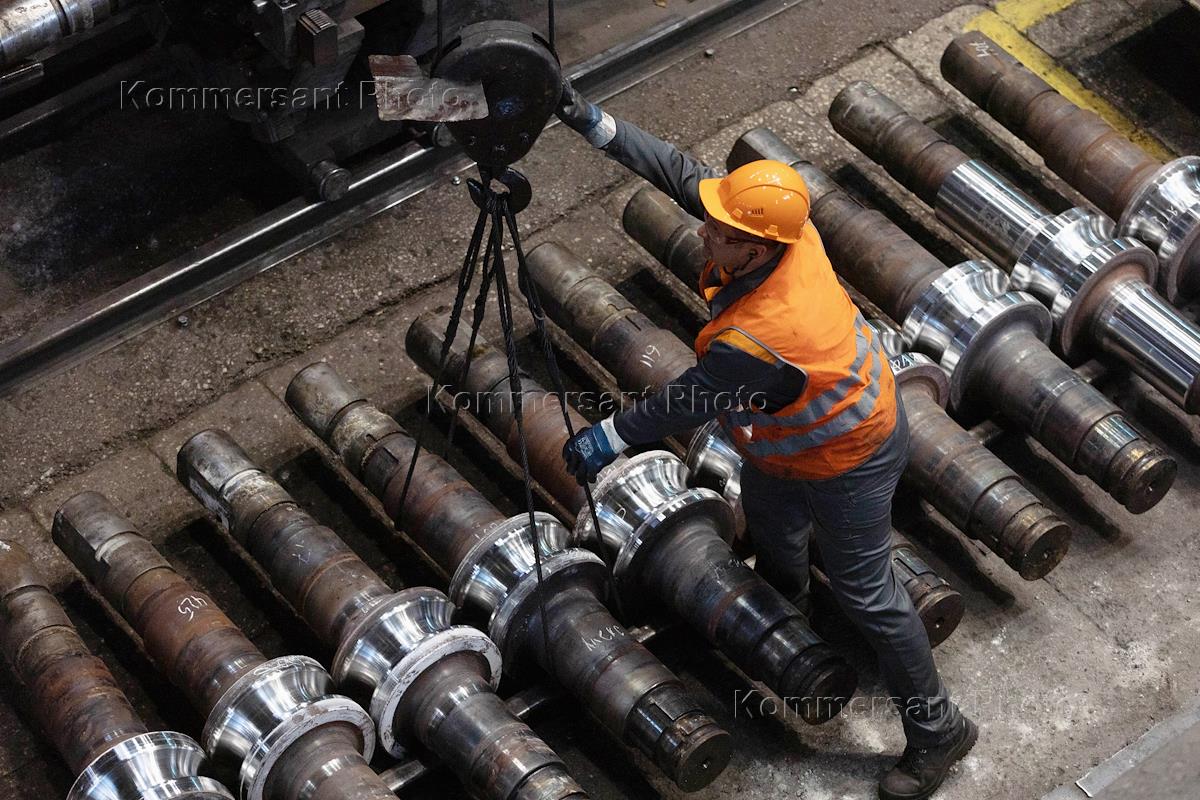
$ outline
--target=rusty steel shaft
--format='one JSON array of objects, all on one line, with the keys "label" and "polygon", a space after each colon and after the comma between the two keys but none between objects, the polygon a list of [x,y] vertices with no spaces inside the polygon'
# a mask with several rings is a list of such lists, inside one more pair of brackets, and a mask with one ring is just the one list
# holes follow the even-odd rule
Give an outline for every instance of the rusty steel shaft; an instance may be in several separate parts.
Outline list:
[{"label": "rusty steel shaft", "polygon": [[1137,238],[1156,248],[1160,263],[1158,287],[1172,303],[1194,296],[1200,288],[1200,156],[1185,156],[1165,164],[1126,138],[1093,111],[1078,107],[981,32],[969,32],[956,37],[942,54],[941,69],[943,76],[995,119],[1034,148],[1050,168],[1116,221],[1119,235]]},{"label": "rusty steel shaft", "polygon": [[[210,597],[189,584],[101,494],[86,491],[69,499],[56,513],[52,533],[55,542],[135,630],[151,658],[208,718],[202,740],[217,772],[238,789],[241,800],[296,800],[302,797],[339,798],[343,800],[385,800],[393,796],[367,764],[374,746],[374,731],[369,716],[351,700],[328,693],[332,681],[313,659],[293,655],[268,661]],[[305,745],[319,739],[323,743],[318,752]]]},{"label": "rusty steel shaft", "polygon": [[[537,513],[534,532],[530,530],[528,513],[507,518],[442,459],[422,449],[403,504],[401,498],[416,441],[324,363],[302,369],[288,387],[287,402],[305,424],[330,445],[350,470],[381,501],[387,514],[452,576],[449,595],[456,603],[486,623],[509,665],[527,660],[538,664],[574,694],[606,729],[643,752],[679,786],[689,791],[708,785],[724,768],[730,756],[730,737],[694,702],[676,677],[626,631],[600,602],[608,570],[596,556],[572,545],[575,537],[549,515]],[[542,574],[539,580],[533,555],[533,539],[540,549]]]},{"label": "rusty steel shaft", "polygon": [[332,531],[308,514],[223,431],[209,430],[193,435],[178,452],[177,475],[265,569],[276,587],[323,641],[337,649],[331,671],[337,684],[370,710],[385,749],[399,757],[417,741],[463,779],[472,796],[484,800],[556,800],[585,797],[557,755],[509,710],[493,690],[500,677],[500,654],[490,639],[472,627],[450,625],[453,604],[442,592],[421,586],[396,593]]},{"label": "rusty steel shaft", "polygon": [[23,60],[76,34],[93,28],[107,20],[123,5],[118,0],[22,0],[0,3],[0,71],[5,71]]},{"label": "rusty steel shaft", "polygon": [[1112,220],[1091,210],[1076,207],[1057,215],[1047,211],[983,162],[972,159],[868,83],[857,81],[842,89],[828,112],[832,127],[935,209],[940,220],[1011,274],[1013,288],[1029,293],[1049,309],[1054,325],[1054,344],[1058,353],[1071,363],[1097,352],[1125,364],[1188,413],[1200,413],[1200,329],[1162,299],[1152,288],[1158,266],[1154,253],[1136,240],[1115,235]]},{"label": "rusty steel shaft", "polygon": [[[653,503],[649,495],[670,499],[662,506],[677,510],[668,511],[659,532],[645,537],[644,552],[634,559],[636,532],[624,529],[624,537],[601,534],[602,551],[613,569],[623,606],[628,610],[643,606],[646,593],[657,597],[727,655],[753,679],[760,680],[783,698],[814,698],[798,704],[804,719],[812,724],[826,721],[835,716],[855,689],[856,677],[852,669],[814,634],[801,613],[735,555],[722,534],[728,532],[728,512],[718,498],[698,489],[675,493],[671,483],[674,465],[682,471],[683,464],[667,453],[649,453],[615,462],[598,482],[595,493],[600,520],[631,519],[629,504]],[[499,353],[478,340],[469,370],[463,371],[468,340],[464,334],[450,348],[452,367],[443,374],[448,384],[462,389],[468,402],[494,434],[514,445],[507,416],[493,411],[511,405],[507,385],[494,379],[507,370]],[[541,419],[535,445],[551,456],[534,460],[533,478],[562,489],[555,497],[577,516],[577,531],[591,530],[591,515],[560,455],[569,435],[557,399],[531,381],[524,402]],[[406,339],[411,357],[427,371],[435,369],[444,338],[444,317],[432,312],[415,320]],[[530,276],[544,291],[543,278],[557,269],[558,245],[544,244],[529,253]],[[542,291],[547,310],[554,320],[571,312],[553,292]],[[572,410],[575,431],[588,424]],[[631,489],[645,497],[616,499]],[[629,304],[618,296],[611,298],[629,311]],[[664,337],[659,337],[664,348],[671,343]],[[641,324],[649,330],[649,321],[642,317]]]},{"label": "rusty steel shaft", "polygon": [[69,800],[101,800],[112,785],[121,786],[130,800],[163,800],[174,797],[190,800],[232,800],[228,792],[218,782],[198,774],[204,763],[204,751],[189,736],[167,731],[149,731],[102,660],[93,655],[31,561],[28,552],[16,544],[0,541],[0,650],[16,681],[24,687],[40,726],[77,778],[68,795]]},{"label": "rusty steel shaft", "polygon": [[[1060,562],[1069,540],[1069,528],[1023,485],[1015,473],[945,413],[946,392],[920,377],[931,373],[921,369],[910,370],[893,360],[893,368],[908,417],[912,452],[904,477],[924,498],[968,536],[983,542],[1025,578],[1040,577]],[[660,193],[645,189],[631,199],[624,213],[625,229],[651,253],[666,253],[663,242],[674,241],[677,249],[691,254],[689,258],[675,257],[667,265],[685,281],[703,268],[703,253],[689,239],[699,240],[693,220]],[[916,266],[904,274],[908,284],[924,284],[923,270]]]},{"label": "rusty steel shaft", "polygon": [[1174,461],[1135,429],[1120,409],[1055,355],[1044,341],[1052,320],[1032,296],[1010,289],[1005,275],[986,262],[969,262],[948,268],[882,214],[860,205],[821,171],[764,128],[744,133],[731,151],[730,165],[757,158],[776,158],[797,168],[809,186],[813,217],[832,262],[839,274],[904,325],[905,345],[940,361],[952,374],[951,407],[983,406],[1029,433],[1070,469],[1091,479],[1134,513],[1146,511],[1164,497],[1174,473]]}]

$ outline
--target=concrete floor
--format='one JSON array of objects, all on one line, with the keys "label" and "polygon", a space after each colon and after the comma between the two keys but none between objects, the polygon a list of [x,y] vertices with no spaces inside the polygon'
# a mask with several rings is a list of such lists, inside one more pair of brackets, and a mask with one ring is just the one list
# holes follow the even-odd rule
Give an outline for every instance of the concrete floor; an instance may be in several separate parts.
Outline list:
[{"label": "concrete floor", "polygon": [[[447,301],[467,233],[468,201],[462,188],[445,184],[189,312],[189,325],[166,324],[0,402],[0,535],[32,549],[78,623],[151,722],[196,734],[201,727],[53,547],[46,532],[56,506],[82,488],[106,492],[197,583],[207,589],[271,656],[291,651],[327,655],[172,477],[175,449],[194,430],[223,426],[396,585],[440,580],[418,561],[406,556],[369,511],[343,489],[280,399],[296,369],[326,358],[387,409],[405,414],[427,381],[403,354],[403,335],[414,315]],[[1192,593],[1200,566],[1195,510],[1200,503],[1200,428],[1140,381],[1117,374],[1104,385],[1135,420],[1179,457],[1180,474],[1173,492],[1155,510],[1135,517],[1064,469],[1023,436],[1007,435],[994,446],[1077,531],[1065,563],[1045,580],[1024,583],[995,558],[949,534],[934,516],[904,520],[932,563],[966,598],[968,616],[936,654],[947,684],[984,733],[940,796],[960,800],[1036,797],[1077,776],[1193,701],[1200,686],[1200,624]],[[809,0],[619,96],[606,107],[719,165],[737,134],[763,123],[867,200],[885,209],[948,260],[971,253],[914,200],[833,134],[823,117],[831,97],[851,79],[872,81],[1058,208],[1080,200],[1023,148],[941,82],[935,65],[947,40],[988,10],[947,0]],[[791,797],[821,800],[874,797],[873,783],[902,747],[899,726],[864,652],[851,650],[863,673],[863,695],[847,715],[816,729],[745,704],[746,682],[684,631],[671,631],[652,646],[736,735],[736,756],[723,777],[695,798]],[[678,299],[687,293],[622,234],[618,215],[638,183],[559,126],[549,131],[522,165],[537,193],[521,224],[530,243],[555,239],[577,251],[659,319],[687,332],[696,325]],[[1138,60],[1153,38],[1196,22],[1181,2],[1082,0],[1028,26],[1025,35],[1176,153],[1200,151],[1195,121],[1200,101]],[[624,752],[563,702],[534,726],[565,755],[576,775],[598,797],[681,796],[650,772],[630,770]],[[0,704],[0,793],[21,799],[65,794],[71,779],[36,733],[16,691]],[[480,453],[459,449],[454,461],[503,503],[513,495]],[[424,782],[412,796],[455,796],[454,784],[443,777]]]}]

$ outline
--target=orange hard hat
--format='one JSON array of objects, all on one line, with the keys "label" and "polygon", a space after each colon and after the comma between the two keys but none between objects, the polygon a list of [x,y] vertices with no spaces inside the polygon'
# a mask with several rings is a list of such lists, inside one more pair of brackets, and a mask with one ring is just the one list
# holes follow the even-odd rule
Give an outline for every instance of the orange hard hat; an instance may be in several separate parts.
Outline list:
[{"label": "orange hard hat", "polygon": [[699,184],[700,199],[708,214],[721,222],[748,233],[767,239],[790,244],[799,240],[809,216],[810,198],[806,184],[798,172],[786,164],[772,160],[759,160],[741,166],[725,177],[701,180]]}]

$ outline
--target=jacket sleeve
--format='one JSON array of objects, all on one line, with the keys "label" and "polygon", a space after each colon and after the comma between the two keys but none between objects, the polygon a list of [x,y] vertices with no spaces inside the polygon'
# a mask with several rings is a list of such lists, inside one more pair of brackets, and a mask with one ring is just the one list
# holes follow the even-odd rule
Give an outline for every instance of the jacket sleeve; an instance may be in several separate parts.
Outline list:
[{"label": "jacket sleeve", "polygon": [[654,395],[636,402],[634,406],[616,415],[614,421],[616,432],[627,445],[638,445],[658,441],[675,434],[696,428],[723,413],[740,407],[750,407],[769,413],[793,402],[803,391],[807,378],[803,371],[775,359],[754,354],[717,340],[700,361]]},{"label": "jacket sleeve", "polygon": [[608,156],[622,164],[668,195],[682,208],[697,219],[704,219],[704,210],[700,200],[698,186],[700,180],[720,176],[719,172],[664,141],[623,120],[616,120],[616,135],[604,149]]}]

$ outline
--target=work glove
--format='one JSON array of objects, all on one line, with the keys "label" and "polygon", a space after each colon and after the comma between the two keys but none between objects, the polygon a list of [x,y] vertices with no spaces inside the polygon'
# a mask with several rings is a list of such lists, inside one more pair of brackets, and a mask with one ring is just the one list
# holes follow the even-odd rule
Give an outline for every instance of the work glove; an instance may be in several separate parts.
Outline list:
[{"label": "work glove", "polygon": [[593,481],[601,470],[613,462],[627,446],[617,433],[613,424],[613,418],[609,417],[600,423],[580,431],[564,445],[563,456],[568,470],[582,486]]},{"label": "work glove", "polygon": [[568,80],[564,79],[560,101],[555,113],[564,124],[583,135],[586,140],[596,148],[605,148],[616,135],[616,120],[599,107],[582,96],[571,84]]}]

